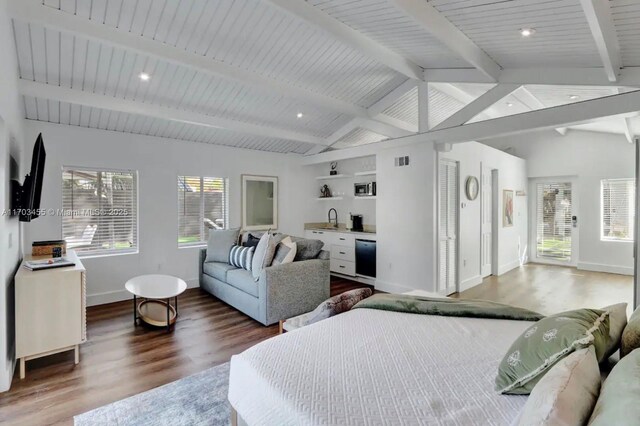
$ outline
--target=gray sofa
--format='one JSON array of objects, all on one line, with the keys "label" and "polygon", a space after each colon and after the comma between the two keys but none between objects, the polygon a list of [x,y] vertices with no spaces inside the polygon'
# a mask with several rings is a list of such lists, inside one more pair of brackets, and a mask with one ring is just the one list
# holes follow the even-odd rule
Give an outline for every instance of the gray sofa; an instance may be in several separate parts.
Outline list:
[{"label": "gray sofa", "polygon": [[200,287],[216,297],[263,324],[267,326],[292,317],[311,311],[330,296],[329,252],[321,251],[317,258],[268,267],[263,270],[257,283],[249,271],[237,268],[227,263],[215,262],[205,262],[207,249],[202,249],[199,257]]}]

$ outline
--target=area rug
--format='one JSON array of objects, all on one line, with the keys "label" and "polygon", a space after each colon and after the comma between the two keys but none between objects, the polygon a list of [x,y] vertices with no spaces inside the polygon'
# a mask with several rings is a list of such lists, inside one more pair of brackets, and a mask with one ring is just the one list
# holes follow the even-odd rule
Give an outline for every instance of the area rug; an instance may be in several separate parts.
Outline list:
[{"label": "area rug", "polygon": [[107,405],[74,417],[75,426],[116,425],[120,426],[147,425],[230,425],[230,410],[227,398],[228,392],[229,363],[225,363],[199,373]]}]

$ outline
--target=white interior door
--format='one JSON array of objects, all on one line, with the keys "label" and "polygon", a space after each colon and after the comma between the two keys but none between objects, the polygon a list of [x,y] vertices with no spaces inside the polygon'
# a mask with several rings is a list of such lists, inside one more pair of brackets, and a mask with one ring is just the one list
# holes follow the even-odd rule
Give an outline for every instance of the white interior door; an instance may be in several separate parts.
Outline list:
[{"label": "white interior door", "polygon": [[481,177],[481,274],[483,278],[492,274],[492,257],[493,249],[492,245],[493,239],[492,231],[493,213],[493,192],[492,169],[483,165]]},{"label": "white interior door", "polygon": [[457,292],[458,261],[457,248],[459,187],[458,182],[458,166],[456,162],[444,159],[441,159],[439,163],[439,249],[438,257],[439,261],[438,287],[437,291],[446,294],[451,294]]},{"label": "white interior door", "polygon": [[574,186],[570,179],[565,180],[552,180],[535,182],[533,186],[535,198],[535,245],[532,249],[534,261],[542,263],[554,263],[574,265],[577,258],[576,251],[577,247],[576,234],[572,218],[576,213],[576,204]]}]

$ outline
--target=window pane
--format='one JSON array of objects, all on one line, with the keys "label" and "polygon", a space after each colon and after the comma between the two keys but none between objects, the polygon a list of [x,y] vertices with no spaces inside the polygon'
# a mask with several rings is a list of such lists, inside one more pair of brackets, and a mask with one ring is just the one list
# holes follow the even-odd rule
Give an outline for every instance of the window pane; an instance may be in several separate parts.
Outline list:
[{"label": "window pane", "polygon": [[68,247],[75,250],[80,255],[94,255],[137,251],[137,172],[82,170],[64,168],[63,173],[63,204],[64,214],[62,222],[62,233]]},{"label": "window pane", "polygon": [[544,183],[537,185],[537,213],[536,211],[537,221],[536,227],[537,231],[537,256],[562,261],[570,261],[572,248],[572,196],[571,183]]},{"label": "window pane", "polygon": [[207,240],[209,229],[225,229],[227,225],[227,187],[225,178],[190,176],[178,176],[178,207],[179,211],[178,218],[179,222],[178,241],[179,246],[185,246],[197,244],[201,244]]},{"label": "window pane", "polygon": [[632,241],[634,237],[635,203],[635,183],[634,179],[617,179],[613,180],[601,180],[602,202],[602,234],[601,236],[603,240],[611,240]]}]

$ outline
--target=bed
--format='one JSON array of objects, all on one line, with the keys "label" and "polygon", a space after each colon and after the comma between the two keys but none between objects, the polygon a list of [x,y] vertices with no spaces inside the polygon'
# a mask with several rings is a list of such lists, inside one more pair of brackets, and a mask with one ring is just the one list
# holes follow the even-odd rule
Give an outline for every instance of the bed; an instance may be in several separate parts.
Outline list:
[{"label": "bed", "polygon": [[493,386],[498,364],[509,346],[532,323],[527,321],[423,315],[370,309],[357,309],[265,341],[231,358],[229,401],[240,419],[248,425],[389,425],[408,424],[451,425],[508,425],[515,419],[526,402],[526,396],[507,396],[496,393]]}]

